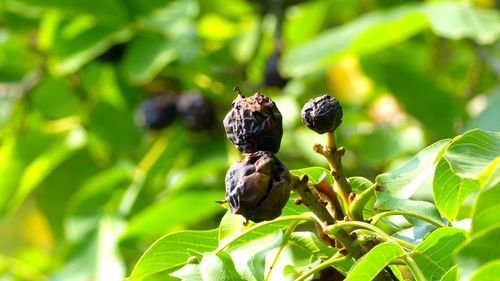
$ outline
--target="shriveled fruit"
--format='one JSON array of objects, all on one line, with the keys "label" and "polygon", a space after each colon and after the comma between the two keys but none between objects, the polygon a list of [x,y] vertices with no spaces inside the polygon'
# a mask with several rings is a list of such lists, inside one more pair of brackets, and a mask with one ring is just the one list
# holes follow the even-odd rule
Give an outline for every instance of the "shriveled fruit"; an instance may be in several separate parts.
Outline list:
[{"label": "shriveled fruit", "polygon": [[225,117],[223,122],[228,139],[232,142],[239,151],[243,153],[252,153],[258,151],[268,151],[276,153],[279,149],[283,133],[282,122],[282,116],[275,104],[271,99],[259,93],[254,94],[252,97],[246,98],[238,91],[238,97],[233,101],[232,108]]},{"label": "shriveled fruit", "polygon": [[311,99],[306,103],[302,109],[301,114],[301,118],[303,123],[309,128],[320,134],[333,131],[340,125],[342,121],[343,113],[342,109],[337,99],[328,95],[323,95],[323,96]]},{"label": "shriveled fruit", "polygon": [[239,161],[234,163],[227,172],[225,181],[226,185],[226,199],[229,204],[232,213],[243,215],[246,218],[255,222],[267,220],[271,220],[281,215],[282,210],[290,196],[290,175],[286,166],[270,152],[260,151],[247,155],[243,161]]},{"label": "shriveled fruit", "polygon": [[167,126],[172,123],[175,119],[177,115],[176,103],[176,99],[174,96],[166,95],[158,95],[145,99],[141,105],[139,115],[139,122],[141,126],[150,129],[158,130],[163,128]]},{"label": "shriveled fruit", "polygon": [[185,126],[194,131],[198,131],[211,128],[214,125],[215,119],[214,105],[208,99],[204,97],[199,94],[193,93],[183,93],[179,98],[177,105],[177,111],[180,113],[184,120]]}]

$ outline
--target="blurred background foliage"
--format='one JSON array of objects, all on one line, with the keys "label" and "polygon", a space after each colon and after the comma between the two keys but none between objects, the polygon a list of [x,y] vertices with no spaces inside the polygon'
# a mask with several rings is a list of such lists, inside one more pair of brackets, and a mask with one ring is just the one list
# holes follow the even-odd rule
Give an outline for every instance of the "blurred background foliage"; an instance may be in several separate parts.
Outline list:
[{"label": "blurred background foliage", "polygon": [[[342,102],[345,120],[337,135],[340,144],[347,148],[345,164],[348,176],[361,175],[370,178],[397,165],[434,141],[455,136],[472,127],[498,131],[500,126],[500,16],[497,0],[459,1],[333,0],[234,0],[230,1],[216,0],[0,0],[0,280],[118,280],[130,273],[131,267],[150,243],[167,232],[182,229],[207,229],[216,227],[225,210],[213,202],[224,198],[224,175],[231,162],[240,157],[225,137],[221,121],[235,96],[231,89],[237,85],[248,95],[261,91],[275,100],[284,117],[285,134],[279,156],[291,169],[325,165],[324,160],[311,152],[311,146],[322,139],[300,124],[300,109],[307,99],[329,92]],[[149,97],[159,95],[179,96],[187,92],[200,93],[214,105],[216,114],[215,125],[194,132],[179,118],[163,130],[149,131],[139,127],[140,103]]]}]

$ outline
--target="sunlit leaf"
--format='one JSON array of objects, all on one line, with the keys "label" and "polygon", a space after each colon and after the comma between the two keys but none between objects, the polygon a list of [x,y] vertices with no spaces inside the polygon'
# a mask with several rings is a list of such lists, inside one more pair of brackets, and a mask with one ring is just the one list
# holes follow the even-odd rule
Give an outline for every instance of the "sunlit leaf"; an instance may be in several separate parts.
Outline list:
[{"label": "sunlit leaf", "polygon": [[434,231],[425,238],[410,254],[415,261],[426,278],[430,280],[440,279],[455,263],[453,252],[464,242],[467,237],[467,233],[463,230],[455,228],[448,227],[446,228],[440,228]]},{"label": "sunlit leaf", "polygon": [[334,255],[338,250],[327,245],[317,237],[314,233],[307,231],[297,231],[292,233],[289,239],[288,243],[299,248],[304,250],[310,253],[317,258],[322,259],[326,259]]},{"label": "sunlit leaf", "polygon": [[454,281],[458,280],[458,269],[457,265],[455,265],[449,269],[441,278],[440,281]]},{"label": "sunlit leaf", "polygon": [[[174,194],[170,194],[164,199],[150,206],[130,219],[129,225],[124,235],[123,239],[128,239],[140,237],[145,238],[151,238],[171,230],[176,230],[190,223],[193,223],[209,217],[223,209],[215,202],[225,197],[223,191],[198,190],[200,191],[188,191]],[[182,216],[178,215],[182,212]]]},{"label": "sunlit leaf", "polygon": [[124,221],[120,218],[110,215],[102,217],[99,221],[95,231],[88,237],[72,245],[70,255],[67,261],[62,267],[60,271],[55,274],[54,278],[64,280],[76,281],[91,280],[117,280],[122,279],[125,275],[125,266],[118,247],[118,239],[124,227]]},{"label": "sunlit leaf", "polygon": [[223,252],[217,255],[213,254],[204,254],[199,264],[190,264],[186,265],[170,275],[180,278],[182,281],[199,281],[210,280],[233,281],[240,281],[242,280],[235,268],[231,257],[226,253]]},{"label": "sunlit leaf", "polygon": [[385,202],[393,198],[408,199],[417,189],[424,188],[428,181],[427,177],[432,177],[435,167],[435,160],[444,147],[449,143],[449,140],[441,140],[427,147],[399,168],[393,171],[377,176],[376,183],[384,188],[382,191],[377,193],[377,198],[376,207],[384,206]]},{"label": "sunlit leaf", "polygon": [[488,280],[493,277],[495,276],[496,277],[500,276],[500,259],[487,263],[479,268],[478,270],[474,272],[472,276],[470,278],[471,281],[479,281]]},{"label": "sunlit leaf", "polygon": [[499,157],[500,145],[500,133],[496,132],[488,132],[477,129],[468,132],[454,139],[447,149],[437,166],[433,182],[433,188],[436,205],[442,214],[449,219],[455,219],[462,203],[471,193],[481,188],[481,184],[479,180],[480,173],[486,169],[492,161]]},{"label": "sunlit leaf", "polygon": [[390,262],[399,257],[403,256],[403,251],[400,246],[394,243],[389,242],[385,242],[374,247],[365,255],[356,262],[347,275],[345,281],[352,281],[373,280]]},{"label": "sunlit leaf", "polygon": [[438,223],[442,223],[441,217],[435,206],[431,203],[423,201],[419,201],[408,199],[417,189],[426,188],[431,188],[430,179],[432,179],[435,168],[435,160],[449,142],[449,140],[441,140],[429,146],[420,152],[402,166],[394,171],[379,175],[376,179],[376,183],[383,188],[377,190],[376,194],[377,198],[375,205],[376,208],[391,210],[395,209],[404,210],[420,214],[433,219]]},{"label": "sunlit leaf", "polygon": [[[359,54],[365,54],[377,51],[405,40],[414,35],[429,28],[438,35],[452,39],[471,38],[481,43],[492,43],[500,36],[500,16],[492,11],[477,9],[472,4],[459,2],[449,3],[430,2],[430,3],[400,5],[391,9],[374,11],[345,24],[331,29],[324,32],[312,40],[301,45],[285,54],[282,65],[284,71],[293,76],[303,76],[316,70],[325,68],[344,54],[351,52]],[[446,17],[441,16],[446,13]]]},{"label": "sunlit leaf", "polygon": [[56,74],[61,75],[71,73],[79,69],[84,64],[89,62],[100,54],[105,52],[109,47],[118,42],[122,42],[128,40],[132,35],[131,29],[120,27],[96,26],[91,26],[93,27],[87,28],[76,34],[66,37],[58,36],[57,40],[54,44],[54,54],[49,62],[50,69]]},{"label": "sunlit leaf", "polygon": [[500,255],[500,244],[496,242],[500,236],[500,227],[497,225],[473,234],[459,250],[457,256],[457,260],[459,268],[459,273],[460,279],[468,280],[474,272],[484,265],[491,262],[498,262]]},{"label": "sunlit leaf", "polygon": [[195,251],[201,253],[211,251],[217,247],[218,241],[217,236],[218,230],[210,230],[208,231],[182,231],[168,234],[159,239],[146,250],[135,266],[129,278],[126,279],[129,281],[137,281],[142,280],[146,277],[153,274],[186,265],[187,261],[190,256],[189,251]]},{"label": "sunlit leaf", "polygon": [[328,169],[320,167],[311,167],[307,168],[299,169],[295,170],[291,170],[290,173],[294,175],[299,177],[303,175],[307,175],[309,179],[312,183],[318,183],[324,173],[326,173],[326,177],[331,186],[332,184],[333,186],[333,179]]},{"label": "sunlit leaf", "polygon": [[500,222],[498,218],[498,214],[500,214],[500,186],[498,183],[497,185],[487,189],[481,191],[478,195],[475,202],[472,217],[472,221],[471,232],[475,233],[496,225],[498,226]]}]

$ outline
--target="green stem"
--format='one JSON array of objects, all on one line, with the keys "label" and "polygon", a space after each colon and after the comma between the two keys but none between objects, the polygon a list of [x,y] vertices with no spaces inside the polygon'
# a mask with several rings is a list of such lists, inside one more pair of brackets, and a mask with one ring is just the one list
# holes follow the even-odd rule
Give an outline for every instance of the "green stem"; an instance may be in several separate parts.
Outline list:
[{"label": "green stem", "polygon": [[363,210],[365,206],[371,197],[374,196],[374,192],[377,186],[377,184],[375,183],[358,195],[351,204],[350,207],[350,215],[352,220],[360,220],[360,221],[364,220],[363,215]]},{"label": "green stem", "polygon": [[313,195],[311,190],[308,186],[308,179],[307,175],[303,175],[303,176],[299,178],[295,176],[292,176],[292,189],[295,193],[299,195],[301,200],[303,204],[313,212],[321,221],[322,226],[334,224],[336,220],[332,216],[328,211],[325,206],[318,202],[318,201]]},{"label": "green stem", "polygon": [[341,229],[348,227],[354,227],[363,228],[372,231],[378,235],[386,241],[391,241],[405,247],[410,249],[414,249],[415,247],[414,245],[406,241],[393,237],[389,235],[379,228],[373,225],[364,222],[356,221],[344,221],[342,222],[338,222],[334,225],[327,227],[325,233],[332,234],[340,228]]},{"label": "green stem", "polygon": [[282,243],[281,244],[277,252],[274,257],[273,261],[272,261],[268,272],[265,278],[265,281],[268,281],[270,277],[272,270],[278,259],[282,251],[288,242],[290,236],[293,232],[299,223],[299,221],[294,221],[284,234]]},{"label": "green stem", "polygon": [[427,280],[425,276],[421,270],[418,265],[409,254],[407,254],[404,256],[404,260],[407,265],[410,269],[416,281],[425,281]]},{"label": "green stem", "polygon": [[343,256],[338,252],[329,259],[325,261],[305,272],[296,279],[294,280],[297,281],[303,281],[308,277],[326,268],[334,265],[349,259],[352,256],[348,255]]},{"label": "green stem", "polygon": [[[321,227],[323,228],[329,225],[336,225],[336,220],[332,216],[325,206],[320,203],[313,195],[311,189],[307,185],[308,181],[308,177],[304,175],[299,179],[293,175],[292,180],[292,190],[300,196],[303,204],[308,208],[319,218]],[[354,244],[354,240],[344,229],[339,229],[329,234],[346,248],[349,253],[356,257],[361,254],[361,249]]]},{"label": "green stem", "polygon": [[349,197],[352,191],[351,185],[348,182],[343,170],[341,159],[345,152],[344,148],[337,148],[336,145],[334,132],[326,132],[326,146],[318,145],[313,146],[313,150],[317,153],[321,154],[326,158],[330,168],[333,177],[336,183],[336,191],[339,195],[347,210],[350,204]]},{"label": "green stem", "polygon": [[439,223],[429,218],[419,214],[405,211],[388,211],[376,215],[372,217],[371,224],[374,225],[382,218],[388,216],[398,215],[409,216],[422,220],[431,224],[439,228],[440,227],[444,227],[445,225]]},{"label": "green stem", "polygon": [[247,234],[257,229],[268,225],[271,224],[282,221],[310,221],[314,222],[316,221],[314,217],[310,214],[305,213],[307,214],[300,215],[296,215],[286,216],[279,217],[271,221],[266,221],[253,225],[250,227],[244,230],[230,240],[225,242],[222,246],[221,244],[217,249],[215,249],[213,253],[216,254],[220,253],[222,251],[235,241]]}]

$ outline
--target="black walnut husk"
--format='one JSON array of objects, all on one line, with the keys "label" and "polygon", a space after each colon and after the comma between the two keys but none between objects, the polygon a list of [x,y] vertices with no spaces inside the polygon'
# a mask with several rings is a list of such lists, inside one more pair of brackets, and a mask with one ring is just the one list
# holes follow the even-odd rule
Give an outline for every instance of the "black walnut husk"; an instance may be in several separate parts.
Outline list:
[{"label": "black walnut husk", "polygon": [[224,127],[228,138],[241,153],[251,153],[259,151],[268,151],[276,153],[279,149],[283,133],[282,122],[282,116],[280,112],[273,101],[260,93],[256,93],[252,97],[244,98],[241,94],[233,101],[232,108],[227,114],[223,121]]},{"label": "black walnut husk", "polygon": [[114,45],[111,47],[105,52],[99,56],[96,59],[104,62],[119,62],[123,57],[127,47],[128,46],[124,43],[121,43]]},{"label": "black walnut husk", "polygon": [[284,78],[278,71],[278,64],[281,57],[281,50],[277,50],[267,59],[264,74],[264,78],[263,82],[264,86],[269,87],[274,87],[281,88],[285,87],[289,79]]},{"label": "black walnut husk", "polygon": [[323,96],[311,99],[306,103],[302,109],[301,113],[301,117],[302,121],[307,127],[316,132],[320,134],[333,131],[340,125],[342,121],[343,113],[342,109],[337,99],[328,95],[323,95]]},{"label": "black walnut husk", "polygon": [[242,215],[247,219],[256,222],[274,219],[281,215],[282,210],[290,196],[290,175],[286,166],[270,152],[260,151],[255,153],[247,155],[244,160],[236,162],[231,166],[226,175],[225,181],[226,185],[226,199],[233,214],[238,214]]},{"label": "black walnut husk", "polygon": [[169,125],[174,121],[177,116],[176,102],[176,98],[174,96],[166,95],[158,95],[146,99],[142,103],[140,107],[139,118],[139,122],[142,127],[149,129],[158,130],[163,128]]},{"label": "black walnut husk", "polygon": [[210,100],[204,97],[199,94],[193,93],[183,93],[179,98],[177,102],[177,110],[181,115],[187,128],[193,131],[199,131],[208,129],[212,128],[215,122],[215,114],[214,107]]}]

